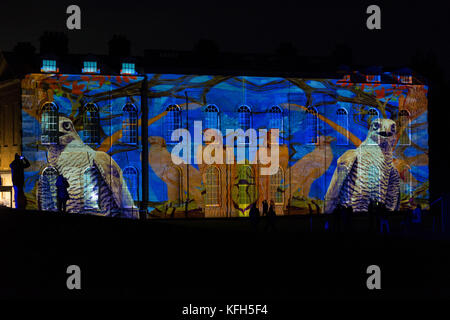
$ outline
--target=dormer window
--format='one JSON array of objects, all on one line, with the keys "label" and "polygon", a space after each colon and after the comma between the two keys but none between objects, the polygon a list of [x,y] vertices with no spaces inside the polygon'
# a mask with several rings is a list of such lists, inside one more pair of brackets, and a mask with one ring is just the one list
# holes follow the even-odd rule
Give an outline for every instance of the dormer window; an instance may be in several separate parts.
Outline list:
[{"label": "dormer window", "polygon": [[123,75],[133,75],[137,74],[136,70],[135,69],[135,64],[133,63],[122,63],[122,68],[120,73]]},{"label": "dormer window", "polygon": [[379,75],[366,75],[366,81],[368,82],[377,83],[381,82],[381,76]]},{"label": "dormer window", "polygon": [[97,69],[97,62],[95,61],[84,61],[84,66],[82,70],[82,73],[100,73],[100,71],[101,70]]},{"label": "dormer window", "polygon": [[50,73],[58,73],[59,71],[59,70],[56,65],[56,60],[52,60],[44,59],[42,65],[41,72]]},{"label": "dormer window", "polygon": [[408,84],[412,84],[412,75],[398,75],[397,78],[399,83]]}]

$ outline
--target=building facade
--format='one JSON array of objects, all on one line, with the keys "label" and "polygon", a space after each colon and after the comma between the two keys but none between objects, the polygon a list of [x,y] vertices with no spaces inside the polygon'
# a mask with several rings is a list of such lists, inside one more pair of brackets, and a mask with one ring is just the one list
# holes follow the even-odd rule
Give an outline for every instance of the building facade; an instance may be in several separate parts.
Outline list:
[{"label": "building facade", "polygon": [[[44,72],[28,74],[20,81],[21,116],[17,123],[21,128],[20,152],[33,164],[26,171],[25,191],[30,209],[56,210],[56,178],[60,173],[70,181],[68,211],[135,218],[139,208],[145,208],[148,217],[227,217],[248,216],[252,204],[262,207],[262,200],[273,201],[278,215],[314,213],[329,213],[339,204],[352,207],[356,211],[366,211],[370,200],[384,202],[390,210],[407,209],[413,199],[427,208],[429,197],[427,101],[427,85],[413,82],[411,76],[389,75],[390,81],[383,81],[378,75],[367,75],[363,81],[354,81],[350,78],[317,78],[229,75],[146,73],[140,75],[103,75],[95,73],[73,74]],[[4,159],[2,151],[2,171],[11,158]],[[237,139],[238,129],[248,135]],[[262,155],[267,155],[270,160],[264,162]]]}]

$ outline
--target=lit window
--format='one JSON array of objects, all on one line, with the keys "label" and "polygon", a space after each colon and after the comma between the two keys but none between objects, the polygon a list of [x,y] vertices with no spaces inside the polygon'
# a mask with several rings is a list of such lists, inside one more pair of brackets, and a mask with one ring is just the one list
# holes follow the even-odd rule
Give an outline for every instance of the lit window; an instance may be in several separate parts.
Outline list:
[{"label": "lit window", "polygon": [[137,201],[138,199],[138,174],[137,170],[133,167],[126,167],[123,171],[123,175],[124,179],[127,183],[128,189],[133,199],[133,200]]},{"label": "lit window", "polygon": [[407,84],[412,84],[412,75],[400,75],[398,76],[397,77],[397,78],[400,83]]},{"label": "lit window", "polygon": [[269,109],[270,116],[270,128],[268,129],[278,129],[279,131],[279,133],[280,135],[283,129],[283,116],[281,108],[278,106],[274,106]]},{"label": "lit window", "polygon": [[409,112],[406,110],[401,110],[399,113],[399,124],[401,132],[400,141],[400,145],[410,145],[411,136],[411,132],[410,119]]},{"label": "lit window", "polygon": [[55,73],[59,72],[59,70],[56,65],[56,60],[50,60],[44,59],[43,62],[41,70],[41,72],[44,72]]},{"label": "lit window", "polygon": [[177,105],[170,105],[166,108],[167,114],[165,117],[165,137],[166,143],[176,143],[179,141],[172,141],[171,136],[172,136],[172,132],[176,130],[181,128],[181,110],[179,106]]},{"label": "lit window", "polygon": [[122,75],[133,75],[137,74],[136,70],[135,69],[135,64],[133,63],[122,63],[122,67],[121,72]]},{"label": "lit window", "polygon": [[251,126],[251,111],[249,107],[244,105],[245,106],[240,106],[238,110],[239,116],[239,126],[244,132],[250,128]]},{"label": "lit window", "polygon": [[132,104],[126,104],[123,108],[123,117],[122,138],[122,142],[130,144],[137,144],[138,137],[138,116],[136,107]]},{"label": "lit window", "polygon": [[205,129],[219,129],[219,118],[218,114],[219,112],[218,108],[214,105],[208,105],[205,109],[204,111],[205,115]]},{"label": "lit window", "polygon": [[281,167],[279,167],[277,173],[270,176],[270,200],[272,200],[277,204],[283,204],[283,187],[284,181],[283,172]]},{"label": "lit window", "polygon": [[42,109],[41,120],[41,144],[57,144],[59,141],[59,137],[58,133],[59,131],[58,108],[54,103],[45,103]]},{"label": "lit window", "polygon": [[100,71],[101,70],[97,69],[97,62],[95,61],[84,61],[84,66],[82,70],[82,73],[100,73]]},{"label": "lit window", "polygon": [[369,82],[381,82],[381,76],[379,75],[366,75],[366,81]]},{"label": "lit window", "polygon": [[84,175],[84,209],[89,210],[95,210],[99,209],[99,180],[98,182],[99,174],[95,167],[90,167],[85,170]]},{"label": "lit window", "polygon": [[219,205],[219,180],[220,182],[219,172],[218,168],[217,168],[213,166],[207,168],[206,173],[206,205]]},{"label": "lit window", "polygon": [[337,120],[337,124],[341,127],[338,130],[337,144],[340,145],[347,145],[348,143],[348,114],[345,108],[339,108],[336,112]]},{"label": "lit window", "polygon": [[89,103],[85,105],[83,112],[83,141],[88,144],[95,144],[99,143],[100,138],[99,133],[99,113],[98,108],[94,103]]},{"label": "lit window", "polygon": [[313,107],[309,107],[307,110],[307,129],[308,127],[307,134],[307,143],[312,144],[317,144],[318,140],[318,115],[317,110]]},{"label": "lit window", "polygon": [[57,210],[57,195],[56,182],[58,175],[56,168],[52,167],[48,167],[44,169],[40,178],[39,201],[41,208],[39,209],[46,211],[53,211]]}]

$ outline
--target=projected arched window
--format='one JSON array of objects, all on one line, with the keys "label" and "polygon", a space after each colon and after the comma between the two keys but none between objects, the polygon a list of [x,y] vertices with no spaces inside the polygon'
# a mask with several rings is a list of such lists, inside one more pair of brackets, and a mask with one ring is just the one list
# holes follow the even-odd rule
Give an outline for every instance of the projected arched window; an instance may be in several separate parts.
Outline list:
[{"label": "projected arched window", "polygon": [[270,128],[268,129],[278,129],[279,131],[279,133],[280,135],[283,129],[283,118],[282,109],[278,106],[274,106],[269,109],[270,118]]},{"label": "projected arched window", "polygon": [[401,110],[399,113],[399,124],[401,132],[400,141],[399,140],[400,145],[410,145],[411,141],[411,134],[410,117],[409,112],[406,110]]},{"label": "projected arched window", "polygon": [[174,104],[173,104],[171,105],[170,105],[166,108],[167,114],[165,117],[165,137],[166,143],[176,143],[179,141],[173,141],[171,140],[172,132],[176,130],[181,128],[181,110],[179,106]]},{"label": "projected arched window", "polygon": [[239,205],[248,205],[253,202],[251,201],[256,198],[256,188],[253,170],[251,166],[247,165],[238,165],[238,201]]},{"label": "projected arched window", "polygon": [[126,104],[123,108],[123,115],[122,138],[122,142],[130,144],[137,144],[138,140],[138,115],[137,108],[132,104]]},{"label": "projected arched window", "polygon": [[368,116],[367,123],[370,125],[372,121],[376,119],[377,118],[379,118],[379,114],[378,110],[374,108],[370,108],[368,111]]},{"label": "projected arched window", "polygon": [[338,130],[337,143],[339,145],[347,145],[348,143],[348,114],[346,109],[344,108],[339,108],[336,112],[337,121],[336,121],[339,126]]},{"label": "projected arched window", "polygon": [[283,194],[284,176],[283,171],[281,167],[278,167],[278,169],[277,173],[271,175],[270,178],[270,200],[272,200],[277,204],[283,204]]},{"label": "projected arched window", "polygon": [[409,198],[412,194],[412,190],[411,186],[412,180],[412,176],[410,167],[407,165],[404,171],[404,180],[402,179],[400,179],[400,197],[402,198],[405,196]]},{"label": "projected arched window", "polygon": [[249,107],[245,105],[241,106],[240,106],[238,110],[239,118],[239,126],[244,132],[250,128],[251,126],[251,111]]},{"label": "projected arched window", "polygon": [[175,166],[172,166],[167,169],[167,173],[166,177],[169,179],[168,186],[168,192],[169,200],[173,201],[176,204],[181,206],[183,197],[182,193],[183,189],[182,182],[182,176],[181,169]]},{"label": "projected arched window", "polygon": [[58,108],[55,103],[45,103],[42,108],[41,121],[41,140],[42,144],[57,144],[59,141],[59,137],[58,133],[59,129]]},{"label": "projected arched window", "polygon": [[42,172],[40,179],[40,186],[39,193],[40,199],[41,209],[45,211],[52,211],[57,210],[57,192],[56,183],[58,175],[57,169],[53,167],[46,167]]},{"label": "projected arched window", "polygon": [[368,177],[368,182],[367,182],[369,189],[369,199],[376,201],[381,193],[380,192],[380,182],[379,169],[375,165],[371,165],[369,168]]},{"label": "projected arched window", "polygon": [[84,195],[84,210],[95,210],[99,209],[99,174],[96,167],[90,167],[85,169],[84,174],[84,189],[83,187]]},{"label": "projected arched window", "polygon": [[219,109],[214,105],[209,105],[205,108],[204,112],[205,124],[205,129],[219,129]]},{"label": "projected arched window", "polygon": [[318,140],[318,115],[317,110],[313,107],[309,107],[307,110],[307,139],[307,143],[312,144],[317,144]]},{"label": "projected arched window", "polygon": [[138,178],[138,173],[136,168],[132,167],[125,167],[123,171],[123,177],[126,182],[129,191],[133,199],[133,200],[137,201],[138,199],[138,187],[139,183]]},{"label": "projected arched window", "polygon": [[93,103],[89,103],[84,106],[83,111],[83,141],[88,144],[95,144],[99,143],[100,139],[100,131],[99,114],[99,110],[97,106]]},{"label": "projected arched window", "polygon": [[215,205],[219,205],[219,195],[220,177],[220,173],[218,168],[214,166],[211,166],[207,168],[206,173],[206,205],[214,206]]}]

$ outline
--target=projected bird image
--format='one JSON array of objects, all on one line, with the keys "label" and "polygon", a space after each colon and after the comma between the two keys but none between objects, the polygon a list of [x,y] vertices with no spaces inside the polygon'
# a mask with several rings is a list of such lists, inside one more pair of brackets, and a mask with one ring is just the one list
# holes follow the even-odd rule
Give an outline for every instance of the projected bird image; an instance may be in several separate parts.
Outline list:
[{"label": "projected bird image", "polygon": [[393,163],[393,149],[396,142],[396,125],[394,121],[389,119],[378,119],[372,121],[366,138],[358,148],[346,151],[337,161],[338,164],[331,181],[326,196],[327,201],[326,212],[332,212],[336,205],[340,204],[346,206],[351,206],[354,211],[367,211],[370,201],[384,203],[389,210],[397,210],[399,206],[400,180],[399,174]]},{"label": "projected bird image", "polygon": [[54,198],[54,192],[49,192],[48,188],[52,185],[51,181],[55,180],[54,175],[61,174],[68,180],[69,186],[68,190],[69,198],[66,209],[70,212],[87,212],[91,211],[104,215],[117,215],[125,212],[126,216],[133,215],[132,210],[134,203],[123,177],[121,168],[117,164],[107,153],[95,150],[83,143],[70,118],[59,116],[59,126],[58,130],[59,144],[48,145],[48,164],[52,169],[49,174],[44,174],[38,183],[38,206],[44,210],[53,201],[47,198]]}]

